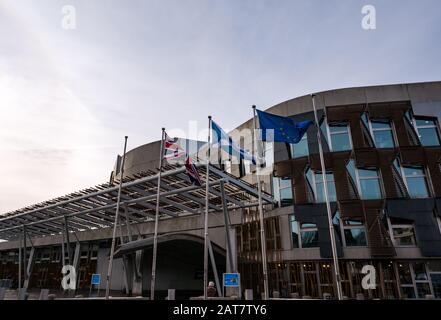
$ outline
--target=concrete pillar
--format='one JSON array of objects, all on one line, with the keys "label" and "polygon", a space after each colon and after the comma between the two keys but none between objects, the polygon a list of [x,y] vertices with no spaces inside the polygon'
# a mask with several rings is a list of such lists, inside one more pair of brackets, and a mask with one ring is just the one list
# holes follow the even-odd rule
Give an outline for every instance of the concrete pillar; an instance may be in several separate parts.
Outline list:
[{"label": "concrete pillar", "polygon": [[135,256],[133,260],[133,267],[134,265],[132,292],[133,295],[142,295],[142,281],[141,264],[142,250],[138,250],[137,252],[136,250]]},{"label": "concrete pillar", "polygon": [[175,300],[175,289],[168,289],[168,293],[167,300]]},{"label": "concrete pillar", "polygon": [[80,242],[76,242],[75,250],[74,252],[73,263],[72,265],[75,269],[77,277],[76,281],[76,285],[75,288],[78,288],[79,281],[78,274],[79,276],[78,269],[80,254]]},{"label": "concrete pillar", "polygon": [[23,287],[25,289],[27,289],[29,284],[30,278],[32,271],[34,259],[35,248],[33,247],[32,246],[29,257],[29,261],[27,263],[27,267],[25,271],[26,273],[26,275]]},{"label": "concrete pillar", "polygon": [[39,300],[48,300],[49,293],[49,289],[41,289],[40,296],[39,295]]}]

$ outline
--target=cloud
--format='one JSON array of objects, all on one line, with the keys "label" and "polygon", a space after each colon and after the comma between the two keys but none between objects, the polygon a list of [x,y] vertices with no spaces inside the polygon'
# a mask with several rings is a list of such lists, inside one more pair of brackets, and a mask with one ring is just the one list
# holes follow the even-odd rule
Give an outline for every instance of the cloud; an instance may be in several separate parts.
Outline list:
[{"label": "cloud", "polygon": [[205,130],[208,113],[224,128],[233,128],[252,117],[251,105],[256,104],[262,109],[291,98],[316,91],[352,86],[435,80],[439,80],[441,47],[437,40],[441,31],[441,23],[438,17],[441,5],[440,1],[370,1],[377,9],[377,31],[365,31],[360,27],[362,1],[276,1],[221,1],[133,0],[127,3],[116,0],[73,0],[68,3],[76,7],[78,29],[68,31],[61,28],[63,0],[2,0],[0,4],[0,110],[0,173],[3,183],[0,187],[0,213],[108,180],[117,153],[121,153],[124,135],[129,135],[129,149],[160,138],[160,127],[165,126],[168,130],[187,129],[190,121],[196,121],[199,129]]}]

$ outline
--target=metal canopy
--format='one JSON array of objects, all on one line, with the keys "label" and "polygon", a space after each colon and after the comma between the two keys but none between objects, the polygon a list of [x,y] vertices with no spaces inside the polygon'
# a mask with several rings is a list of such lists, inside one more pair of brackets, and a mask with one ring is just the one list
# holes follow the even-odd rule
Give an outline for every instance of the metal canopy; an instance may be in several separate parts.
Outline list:
[{"label": "metal canopy", "polygon": [[[31,237],[51,236],[65,232],[65,218],[67,218],[69,232],[76,232],[113,227],[119,181],[114,184],[106,183],[8,213],[0,217],[0,239],[7,240],[15,240],[19,238],[25,224],[27,233]],[[205,179],[202,186],[193,186],[185,173],[185,168],[174,165],[166,165],[162,171],[160,202],[159,210],[161,219],[172,218],[189,215],[197,215],[203,213],[205,204]],[[157,179],[157,171],[148,171],[137,174],[130,178],[124,178],[122,188],[120,211],[122,211],[120,224],[140,223],[154,220],[156,203]],[[224,180],[225,198],[229,209],[257,206],[257,189],[250,184],[227,173],[214,166],[210,165],[209,173],[210,211],[222,211],[222,191],[219,183]],[[274,200],[270,195],[265,193],[261,196],[265,204],[273,204]],[[201,177],[205,178],[205,165],[197,164]]]}]

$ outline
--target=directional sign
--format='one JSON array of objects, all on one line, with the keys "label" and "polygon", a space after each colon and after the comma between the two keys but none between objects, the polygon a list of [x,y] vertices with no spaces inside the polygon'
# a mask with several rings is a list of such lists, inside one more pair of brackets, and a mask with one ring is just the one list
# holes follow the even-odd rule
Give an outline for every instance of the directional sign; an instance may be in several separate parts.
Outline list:
[{"label": "directional sign", "polygon": [[91,280],[91,284],[94,285],[100,285],[101,275],[99,274],[92,274]]},{"label": "directional sign", "polygon": [[223,276],[223,281],[224,287],[239,287],[240,285],[240,274],[238,273],[224,273]]}]

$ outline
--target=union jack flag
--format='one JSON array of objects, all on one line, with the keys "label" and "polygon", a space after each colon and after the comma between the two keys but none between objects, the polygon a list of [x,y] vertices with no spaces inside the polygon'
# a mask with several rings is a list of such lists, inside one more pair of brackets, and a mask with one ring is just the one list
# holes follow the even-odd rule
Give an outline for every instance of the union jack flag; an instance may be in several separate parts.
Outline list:
[{"label": "union jack flag", "polygon": [[169,162],[176,162],[183,161],[185,158],[185,163],[186,173],[190,180],[193,185],[201,186],[202,182],[198,172],[197,168],[194,164],[191,158],[187,153],[177,142],[177,138],[173,139],[169,137],[165,133],[164,150],[164,158]]}]

